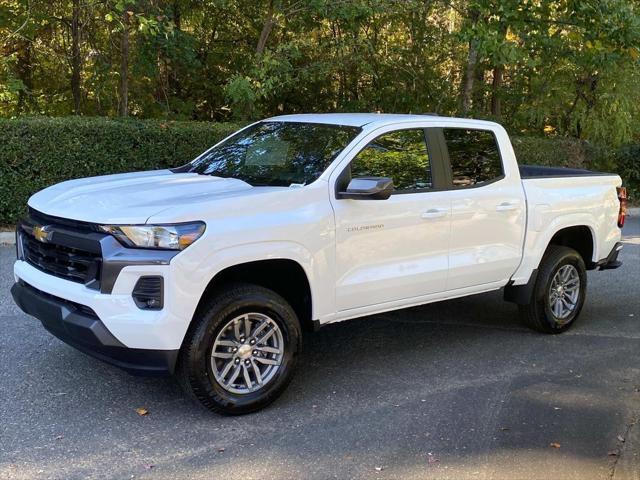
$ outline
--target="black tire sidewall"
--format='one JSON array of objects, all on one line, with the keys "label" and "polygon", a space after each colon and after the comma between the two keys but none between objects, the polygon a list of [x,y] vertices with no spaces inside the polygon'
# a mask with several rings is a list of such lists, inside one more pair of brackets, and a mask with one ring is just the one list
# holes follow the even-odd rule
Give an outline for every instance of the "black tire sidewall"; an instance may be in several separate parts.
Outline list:
[{"label": "black tire sidewall", "polygon": [[[276,399],[286,387],[291,379],[301,345],[301,336],[299,322],[292,308],[277,294],[261,287],[246,286],[226,295],[219,295],[210,308],[205,311],[199,319],[197,328],[193,331],[191,341],[192,348],[186,353],[191,386],[196,397],[212,409],[221,413],[233,415],[247,413],[264,407]],[[284,343],[283,361],[275,375],[266,386],[257,391],[245,394],[235,394],[224,389],[215,379],[210,362],[210,356],[214,341],[221,329],[232,319],[242,314],[252,312],[263,313],[275,321],[281,329]],[[215,404],[210,406],[207,398]]]},{"label": "black tire sidewall", "polygon": [[[585,300],[587,285],[587,275],[585,266],[581,256],[575,251],[568,248],[564,248],[561,255],[554,255],[543,269],[538,279],[537,308],[540,319],[551,332],[556,333],[560,333],[570,328],[581,312]],[[549,291],[553,279],[558,270],[566,265],[571,265],[575,267],[578,273],[580,280],[580,286],[579,295],[576,307],[567,319],[563,319],[563,323],[558,323],[549,303]]]}]

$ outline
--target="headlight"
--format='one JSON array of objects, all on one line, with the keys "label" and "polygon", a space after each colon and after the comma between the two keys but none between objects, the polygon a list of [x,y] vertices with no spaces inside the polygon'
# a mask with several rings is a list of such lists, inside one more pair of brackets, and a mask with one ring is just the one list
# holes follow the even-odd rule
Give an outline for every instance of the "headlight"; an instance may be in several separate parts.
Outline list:
[{"label": "headlight", "polygon": [[128,226],[120,225],[101,225],[100,229],[114,236],[124,245],[130,247],[158,249],[183,250],[201,237],[205,230],[205,224],[202,222],[187,223],[168,225],[132,225]]}]

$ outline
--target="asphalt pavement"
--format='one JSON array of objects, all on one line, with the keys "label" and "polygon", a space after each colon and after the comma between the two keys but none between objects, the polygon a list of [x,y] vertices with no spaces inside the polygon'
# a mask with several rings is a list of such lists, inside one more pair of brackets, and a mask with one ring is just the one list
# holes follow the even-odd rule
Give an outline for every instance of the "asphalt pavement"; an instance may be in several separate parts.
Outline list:
[{"label": "asphalt pavement", "polygon": [[[534,333],[519,325],[516,306],[502,301],[500,291],[327,326],[306,338],[300,367],[290,389],[270,408],[248,416],[229,418],[212,414],[186,398],[172,379],[137,378],[82,354],[49,335],[36,320],[21,313],[10,299],[14,247],[0,247],[0,478],[19,479],[141,478],[150,479],[351,479],[577,479],[640,480],[640,221],[635,217],[624,230],[623,267],[614,271],[590,272],[587,302],[578,323],[567,334],[551,336]],[[135,409],[144,408],[149,412],[141,417]]]}]

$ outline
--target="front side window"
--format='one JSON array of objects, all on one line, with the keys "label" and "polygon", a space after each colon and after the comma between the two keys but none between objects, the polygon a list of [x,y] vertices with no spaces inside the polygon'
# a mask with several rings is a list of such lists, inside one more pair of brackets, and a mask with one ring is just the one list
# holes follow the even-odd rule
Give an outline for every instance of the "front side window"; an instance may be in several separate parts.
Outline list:
[{"label": "front side window", "polygon": [[367,145],[351,162],[351,177],[388,177],[393,179],[394,186],[396,191],[412,191],[431,188],[432,184],[431,166],[423,129],[406,129],[382,134]]},{"label": "front side window", "polygon": [[503,175],[502,163],[497,143],[494,135],[491,131],[481,130],[450,128],[443,129],[451,166],[453,187],[461,187],[478,185],[498,179]]},{"label": "front side window", "polygon": [[254,186],[290,186],[294,184],[304,185],[315,181],[335,158],[361,130],[357,127],[295,122],[260,122],[234,135],[199,158],[192,162],[187,172],[240,179]]}]

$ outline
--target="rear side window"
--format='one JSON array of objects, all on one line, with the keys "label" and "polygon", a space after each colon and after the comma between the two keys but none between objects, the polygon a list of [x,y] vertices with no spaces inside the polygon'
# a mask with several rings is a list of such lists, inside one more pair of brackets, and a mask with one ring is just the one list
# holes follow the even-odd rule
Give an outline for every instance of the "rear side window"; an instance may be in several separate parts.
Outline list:
[{"label": "rear side window", "polygon": [[447,146],[452,173],[453,187],[459,187],[474,186],[493,181],[503,176],[502,163],[497,143],[494,135],[491,131],[468,129],[446,128],[443,131]]}]

